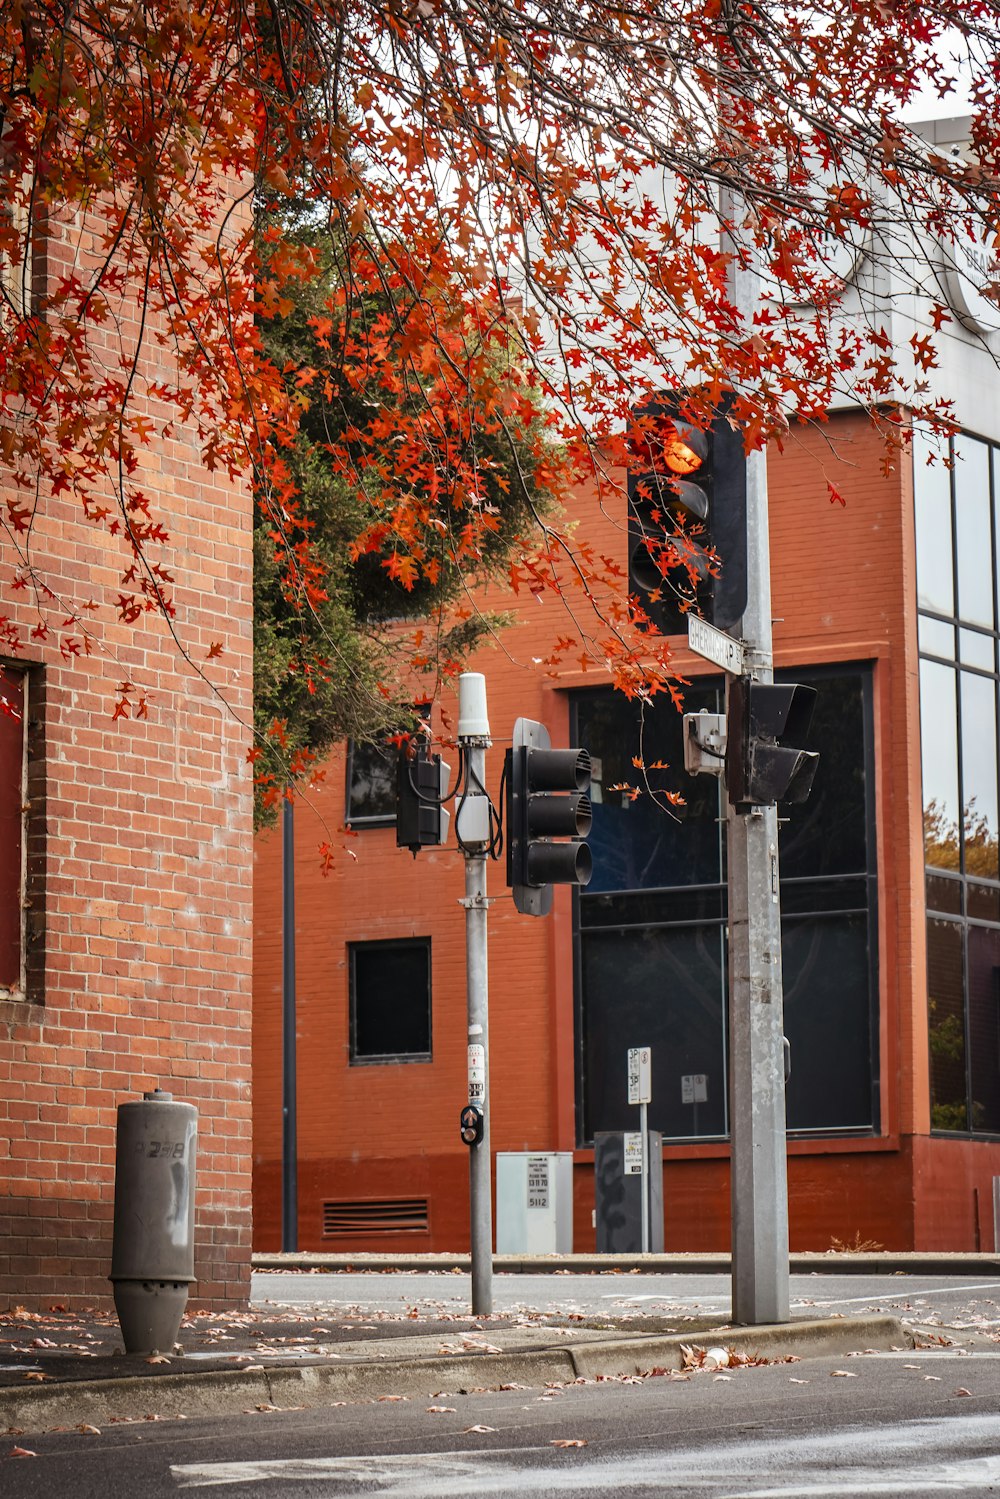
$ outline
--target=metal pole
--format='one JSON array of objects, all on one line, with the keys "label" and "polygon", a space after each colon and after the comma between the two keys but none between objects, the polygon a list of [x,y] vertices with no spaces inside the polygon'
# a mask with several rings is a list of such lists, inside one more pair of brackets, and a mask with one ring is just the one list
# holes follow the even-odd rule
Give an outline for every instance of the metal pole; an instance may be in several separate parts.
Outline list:
[{"label": "metal pole", "polygon": [[297,1107],[295,935],[294,866],[294,818],[292,801],[286,798],[283,804],[283,901],[282,934],[283,970],[282,1012],[282,1067],[283,1089],[282,1126],[282,1248],[285,1253],[298,1250],[297,1169]]},{"label": "metal pole", "polygon": [[[486,894],[486,857],[484,853],[466,854],[466,879],[467,999],[468,1044],[482,1046],[484,1055],[483,1128],[481,1141],[470,1148],[471,1309],[475,1316],[490,1315],[493,1303],[492,1282],[492,1199],[489,1090],[487,903]],[[485,753],[480,749],[469,752],[479,760],[478,773],[483,784]]]},{"label": "metal pole", "polygon": [[640,1105],[640,1124],[642,1147],[641,1166],[641,1246],[643,1254],[650,1252],[650,1203],[649,1180],[648,1105],[644,1101]]},{"label": "metal pole", "polygon": [[[787,1173],[786,1153],[777,808],[769,805],[738,815],[731,806],[727,807],[728,864],[730,1096],[732,1231],[732,1309],[733,1321],[750,1325],[789,1320]],[[747,608],[740,627],[749,671],[755,680],[766,683],[773,680],[766,454],[758,451],[747,458]],[[741,267],[734,252],[729,274],[729,295],[749,332],[759,296],[759,280],[755,266]],[[722,219],[732,221],[740,212],[739,201],[728,190],[722,194]],[[736,249],[724,232],[723,249]]]},{"label": "metal pole", "polygon": [[456,814],[456,834],[465,859],[465,893],[467,959],[467,1016],[471,1104],[477,1101],[473,1098],[473,1047],[477,1058],[475,1082],[481,1092],[482,1132],[478,1142],[470,1144],[470,1203],[471,1307],[474,1316],[490,1315],[493,1303],[492,1228],[492,1188],[489,1091],[487,900],[486,868],[490,839],[489,806],[486,794],[485,752],[491,741],[487,712],[485,679],[481,673],[467,672],[459,676],[459,717],[457,738],[466,758],[466,788]]}]

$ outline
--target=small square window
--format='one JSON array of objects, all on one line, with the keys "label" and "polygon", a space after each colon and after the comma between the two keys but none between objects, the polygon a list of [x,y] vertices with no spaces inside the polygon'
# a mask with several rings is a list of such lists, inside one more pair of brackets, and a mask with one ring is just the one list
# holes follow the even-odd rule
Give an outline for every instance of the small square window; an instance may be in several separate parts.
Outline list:
[{"label": "small square window", "polygon": [[349,944],[350,992],[350,1050],[352,1063],[364,1063],[431,1059],[431,940],[422,938]]}]

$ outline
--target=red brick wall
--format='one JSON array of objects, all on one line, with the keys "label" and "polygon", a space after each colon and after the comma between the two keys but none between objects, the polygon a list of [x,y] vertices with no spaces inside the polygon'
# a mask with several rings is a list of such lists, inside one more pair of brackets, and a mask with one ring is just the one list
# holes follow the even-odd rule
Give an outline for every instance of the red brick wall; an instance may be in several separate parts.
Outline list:
[{"label": "red brick wall", "polygon": [[[30,911],[34,953],[26,997],[0,999],[0,1305],[92,1302],[107,1297],[113,1193],[116,1107],[158,1084],[200,1112],[195,1302],[220,1306],[246,1300],[250,1239],[250,1037],[251,797],[245,758],[251,709],[252,585],[250,488],[204,468],[193,443],[181,434],[152,444],[140,480],[171,538],[158,557],[176,579],[174,632],[155,614],[127,626],[104,601],[115,596],[127,558],[120,540],[83,521],[71,497],[45,497],[32,536],[32,560],[38,578],[77,605],[94,598],[92,655],[63,660],[56,644],[59,604],[47,608],[51,639],[33,639],[26,650],[39,691],[33,693],[30,838],[45,906]],[[8,588],[20,561],[5,540],[1,561],[5,608],[29,630],[37,621],[29,594]],[[148,718],[112,720],[117,685],[127,679],[148,697]],[[224,647],[218,660],[207,660],[213,641]],[[56,242],[53,265],[69,244]]]},{"label": "red brick wall", "polygon": [[[300,1247],[459,1249],[468,1243],[467,1164],[455,1124],[465,1097],[465,1011],[461,857],[454,849],[412,856],[395,848],[392,828],[362,831],[329,879],[320,875],[316,847],[343,818],[345,763],[335,755],[324,788],[297,810],[296,880],[298,960]],[[884,474],[882,441],[861,416],[841,415],[824,430],[798,429],[769,461],[775,654],[781,667],[840,661],[873,663],[877,813],[882,1137],[875,1141],[795,1142],[790,1149],[790,1216],[793,1247],[826,1249],[832,1238],[862,1237],[899,1249],[925,1241],[935,1209],[927,1193],[916,1195],[910,1137],[928,1129],[926,1009],[912,503],[908,463]],[[559,890],[552,918],[532,921],[513,912],[501,865],[491,865],[490,953],[492,1146],[495,1150],[572,1149],[575,1141],[572,951],[569,895]],[[433,1062],[377,1067],[349,1067],[346,941],[415,934],[434,937]],[[255,875],[254,1124],[256,1243],[263,1250],[280,1245],[280,834],[258,838]],[[555,676],[543,675],[533,658],[546,656],[556,635],[572,633],[565,609],[552,598],[518,602],[518,623],[472,665],[486,674],[495,744],[488,762],[488,785],[497,789],[505,738],[519,714],[548,723],[555,743],[567,743],[566,688],[602,685],[601,668],[581,671],[571,651]],[[675,1249],[726,1248],[729,1231],[728,1151],[707,1147],[667,1147],[664,1176],[666,1242]],[[430,1198],[430,1231],[424,1236],[327,1241],[320,1236],[323,1200],[419,1195]],[[625,501],[583,491],[575,502],[581,533],[597,549],[625,561]],[[576,1246],[592,1246],[593,1154],[580,1150],[575,1173]],[[942,1215],[935,1231],[953,1247],[968,1247],[965,1226]],[[710,669],[679,647],[677,665],[688,676]],[[843,494],[847,505],[830,504],[828,480]]]}]

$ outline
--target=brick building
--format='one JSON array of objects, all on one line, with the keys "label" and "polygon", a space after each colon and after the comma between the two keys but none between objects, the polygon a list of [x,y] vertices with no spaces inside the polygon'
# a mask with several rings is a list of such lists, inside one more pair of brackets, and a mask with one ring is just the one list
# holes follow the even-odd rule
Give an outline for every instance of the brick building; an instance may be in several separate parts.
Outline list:
[{"label": "brick building", "polygon": [[[54,589],[50,637],[32,634],[22,656],[0,662],[3,693],[13,712],[0,712],[0,912],[0,1304],[92,1303],[109,1295],[116,1106],[158,1085],[200,1111],[194,1298],[201,1304],[230,1305],[247,1299],[250,1237],[250,948],[252,807],[245,757],[251,712],[252,574],[250,489],[202,466],[195,440],[182,432],[149,448],[139,477],[171,539],[158,558],[175,578],[173,633],[157,613],[111,625],[104,610],[93,615],[93,653],[63,658],[56,643],[60,601],[113,600],[127,561],[122,541],[84,520],[73,495],[46,496],[33,525],[31,559],[35,577]],[[7,535],[1,552],[6,610],[29,633],[38,622],[30,591],[9,588],[25,561]],[[77,230],[56,220],[46,245],[50,270],[76,247]],[[112,721],[118,684],[133,682],[130,716]],[[215,642],[224,647],[218,664],[201,671]],[[140,694],[148,700],[148,717],[134,716]]]},{"label": "brick building", "polygon": [[[847,401],[821,430],[798,427],[768,461],[776,672],[818,688],[812,743],[823,755],[810,802],[789,810],[780,835],[785,1025],[793,1060],[787,1095],[790,1236],[793,1248],[820,1249],[859,1238],[892,1248],[993,1249],[992,1180],[1000,1171],[1000,868],[998,861],[998,684],[997,543],[1000,539],[1000,391],[995,373],[1000,319],[974,277],[947,259],[941,278],[954,313],[937,374],[962,426],[946,465],[929,465],[925,438],[886,473],[880,437]],[[502,643],[470,664],[487,676],[493,741],[487,783],[496,798],[504,747],[518,715],[543,721],[556,744],[584,744],[595,758],[594,879],[582,893],[558,890],[553,915],[538,921],[515,913],[499,865],[490,866],[491,1131],[495,1151],[573,1151],[575,1248],[592,1247],[594,1132],[638,1127],[626,1100],[625,1049],[653,1046],[652,1128],[663,1131],[665,1246],[680,1250],[725,1249],[729,1233],[725,885],[718,782],[683,774],[679,715],[662,697],[644,714],[567,656],[554,674],[534,666],[567,630],[559,601],[528,601]],[[468,1166],[456,1123],[467,1093],[462,859],[454,847],[411,855],[396,848],[389,806],[368,755],[343,753],[296,819],[299,1247],[457,1250],[468,1245]],[[276,833],[258,839],[255,881],[254,1181],[257,1248],[279,1246],[281,1200],[281,857]],[[581,490],[573,504],[581,536],[626,565],[627,507]],[[669,763],[660,783],[688,797],[677,822],[615,787],[636,780],[632,756]],[[875,259],[857,278],[882,300],[898,348],[922,317]],[[688,708],[721,708],[719,676],[676,639]],[[347,811],[357,851],[324,880],[315,849]],[[707,1096],[694,1104],[684,1078],[705,1076]]]}]

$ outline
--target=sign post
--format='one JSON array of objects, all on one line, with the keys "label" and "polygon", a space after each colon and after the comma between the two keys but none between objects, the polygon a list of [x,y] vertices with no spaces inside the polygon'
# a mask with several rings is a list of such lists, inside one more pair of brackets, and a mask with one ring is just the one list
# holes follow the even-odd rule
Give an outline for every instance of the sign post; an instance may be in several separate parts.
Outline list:
[{"label": "sign post", "polygon": [[651,1100],[651,1047],[635,1047],[628,1050],[628,1102],[633,1105],[638,1104],[640,1111],[641,1166],[641,1248],[643,1253],[648,1253],[650,1246],[649,1162],[648,1149],[648,1105]]}]

